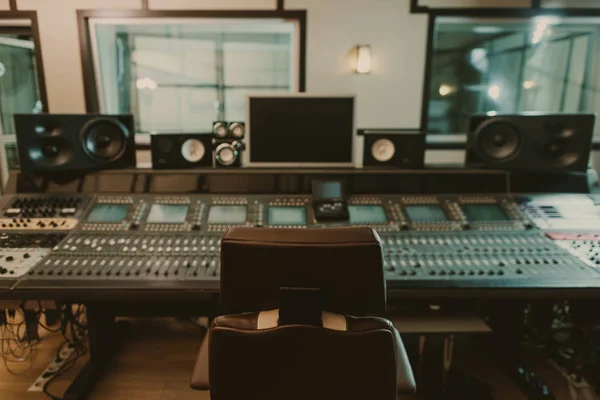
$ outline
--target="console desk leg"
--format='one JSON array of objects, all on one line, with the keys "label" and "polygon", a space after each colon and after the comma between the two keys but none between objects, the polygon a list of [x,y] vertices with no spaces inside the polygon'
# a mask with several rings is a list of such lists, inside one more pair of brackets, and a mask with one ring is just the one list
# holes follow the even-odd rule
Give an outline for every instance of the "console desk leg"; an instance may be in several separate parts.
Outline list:
[{"label": "console desk leg", "polygon": [[64,400],[82,400],[87,398],[93,390],[98,381],[101,379],[111,360],[120,347],[129,328],[128,323],[124,321],[117,323],[114,315],[103,311],[101,306],[87,305],[87,318],[89,342],[89,348],[90,358],[86,364],[68,388],[63,397]]}]

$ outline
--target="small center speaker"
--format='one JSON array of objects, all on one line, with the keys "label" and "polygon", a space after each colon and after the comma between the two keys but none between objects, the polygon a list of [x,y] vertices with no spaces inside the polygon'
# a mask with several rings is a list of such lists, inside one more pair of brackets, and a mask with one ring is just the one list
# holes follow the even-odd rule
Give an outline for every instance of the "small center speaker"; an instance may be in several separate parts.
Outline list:
[{"label": "small center speaker", "polygon": [[14,114],[20,169],[25,172],[41,174],[59,172],[86,172],[103,169],[136,167],[134,128],[133,115],[99,115],[77,114]]},{"label": "small center speaker", "polygon": [[214,166],[224,168],[241,166],[241,153],[245,148],[243,140],[245,135],[245,124],[240,122],[214,121],[212,131],[214,138],[213,142],[214,150]]},{"label": "small center speaker", "polygon": [[360,129],[357,134],[364,136],[363,167],[395,167],[409,169],[418,169],[423,168],[424,164],[425,146],[425,135],[420,132],[399,131],[384,129]]},{"label": "small center speaker", "polygon": [[155,134],[151,135],[151,142],[152,164],[154,169],[183,169],[209,167],[213,167],[213,137],[211,133],[205,134]]},{"label": "small center speaker", "polygon": [[480,167],[510,170],[533,171],[587,171],[595,122],[595,114],[525,114],[523,115],[502,115],[496,116],[478,115],[470,117],[467,141],[466,162],[467,167]]}]

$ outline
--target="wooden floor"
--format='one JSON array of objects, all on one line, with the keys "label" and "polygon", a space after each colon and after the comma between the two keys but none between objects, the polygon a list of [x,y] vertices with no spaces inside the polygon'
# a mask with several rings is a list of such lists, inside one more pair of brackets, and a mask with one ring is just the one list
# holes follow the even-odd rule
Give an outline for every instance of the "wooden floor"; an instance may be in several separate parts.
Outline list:
[{"label": "wooden floor", "polygon": [[[110,370],[95,389],[90,399],[133,400],[192,400],[210,399],[206,393],[191,390],[188,385],[189,378],[204,331],[189,321],[170,319],[132,319],[130,335],[111,365]],[[5,400],[25,400],[48,399],[42,392],[26,392],[32,383],[50,363],[62,339],[59,335],[46,333],[38,345],[37,355],[33,367],[23,375],[13,376],[0,363],[0,399]],[[485,354],[471,354],[467,357],[458,357],[456,363],[492,385],[495,399],[525,400],[508,378],[488,362]],[[60,397],[83,364],[83,358],[74,368],[54,383],[50,388],[51,393]],[[540,373],[546,380],[558,399],[568,399],[568,392],[557,375],[547,371]],[[414,399],[418,396],[410,396],[402,399]],[[12,367],[17,370],[18,365]]]}]

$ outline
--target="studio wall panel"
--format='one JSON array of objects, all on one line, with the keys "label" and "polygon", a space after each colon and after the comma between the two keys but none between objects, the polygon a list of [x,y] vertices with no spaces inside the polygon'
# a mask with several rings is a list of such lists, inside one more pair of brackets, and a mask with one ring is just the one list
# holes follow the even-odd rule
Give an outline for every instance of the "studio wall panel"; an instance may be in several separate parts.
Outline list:
[{"label": "studio wall panel", "polygon": [[[421,100],[424,72],[427,30],[427,16],[423,14],[410,14],[408,1],[370,0],[325,1],[321,0],[285,0],[286,9],[307,9],[307,91],[326,93],[356,93],[356,123],[358,127],[416,127],[420,125]],[[370,45],[372,50],[372,69],[369,75],[357,75],[352,72],[349,62],[349,53],[356,44]]]},{"label": "studio wall panel", "polygon": [[10,10],[10,7],[9,0],[0,0],[0,11]]},{"label": "studio wall panel", "polygon": [[179,9],[231,10],[240,9],[253,10],[257,9],[260,10],[268,10],[276,8],[276,0],[149,0],[149,9],[171,9],[169,10]]}]

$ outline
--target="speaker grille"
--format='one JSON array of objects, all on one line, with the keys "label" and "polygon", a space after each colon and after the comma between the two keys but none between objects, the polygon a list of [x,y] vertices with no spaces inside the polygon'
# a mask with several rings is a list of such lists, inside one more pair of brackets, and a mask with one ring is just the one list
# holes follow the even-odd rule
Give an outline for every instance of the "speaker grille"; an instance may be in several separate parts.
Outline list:
[{"label": "speaker grille", "polygon": [[28,152],[30,158],[41,166],[50,167],[58,167],[67,164],[70,160],[73,154],[71,145],[65,137],[59,136],[50,136],[41,138],[30,145]]},{"label": "speaker grille", "polygon": [[482,156],[496,162],[500,162],[509,160],[517,154],[521,145],[521,135],[518,129],[512,124],[508,122],[500,120],[489,120],[481,125],[475,134],[477,138],[476,143],[480,150]]},{"label": "speaker grille", "polygon": [[108,162],[115,160],[121,157],[125,151],[127,146],[128,138],[130,134],[126,127],[119,121],[114,119],[98,118],[94,118],[87,123],[81,130],[81,139],[85,150],[91,157]]}]

